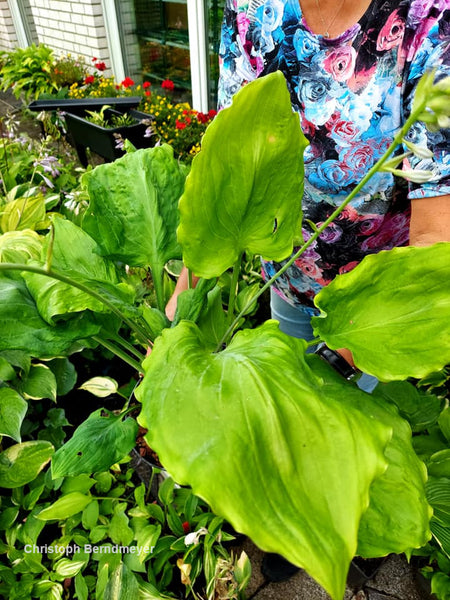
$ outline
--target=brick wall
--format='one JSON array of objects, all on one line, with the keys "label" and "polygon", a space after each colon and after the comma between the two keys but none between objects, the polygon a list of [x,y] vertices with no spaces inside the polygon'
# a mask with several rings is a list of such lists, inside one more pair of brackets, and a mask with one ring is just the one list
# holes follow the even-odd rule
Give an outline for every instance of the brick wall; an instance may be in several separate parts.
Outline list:
[{"label": "brick wall", "polygon": [[91,64],[92,57],[105,62],[108,68],[104,75],[111,75],[108,45],[102,7],[100,0],[79,0],[72,2],[68,0],[29,0],[33,16],[36,32],[40,43],[45,44],[53,49],[56,55],[70,53],[84,58],[87,64]]},{"label": "brick wall", "polygon": [[14,49],[17,45],[17,38],[12,18],[7,0],[0,0],[0,51],[8,51]]}]

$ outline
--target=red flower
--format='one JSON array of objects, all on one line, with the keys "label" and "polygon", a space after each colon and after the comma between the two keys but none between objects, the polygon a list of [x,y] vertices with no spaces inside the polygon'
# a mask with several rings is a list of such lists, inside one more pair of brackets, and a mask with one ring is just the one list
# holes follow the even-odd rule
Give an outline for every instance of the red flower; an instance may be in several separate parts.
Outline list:
[{"label": "red flower", "polygon": [[176,122],[176,128],[180,130],[182,130],[186,128],[186,123],[182,122],[177,119]]},{"label": "red flower", "polygon": [[175,86],[174,87],[174,82],[168,79],[162,81],[161,86],[162,89],[170,91],[173,91]]},{"label": "red flower", "polygon": [[127,77],[121,82],[121,86],[122,85],[126,88],[133,86],[135,82],[129,77]]},{"label": "red flower", "polygon": [[106,70],[106,64],[103,62],[98,62],[94,65],[97,70],[102,71]]},{"label": "red flower", "polygon": [[151,96],[151,92],[147,90],[148,91],[146,91],[143,93],[147,96]]},{"label": "red flower", "polygon": [[190,525],[188,521],[186,521],[182,523],[182,527],[185,534],[189,533],[190,531]]},{"label": "red flower", "polygon": [[210,111],[209,109],[208,115],[209,119],[213,119],[217,114],[217,111],[213,109],[211,109]]},{"label": "red flower", "polygon": [[85,77],[84,82],[86,84],[90,84],[94,83],[95,79],[96,78],[92,75],[89,75]]},{"label": "red flower", "polygon": [[98,60],[96,57],[93,57],[92,60],[92,62],[94,62]]},{"label": "red flower", "polygon": [[151,85],[152,84],[148,81],[144,81],[143,84],[143,88],[146,89],[150,87]]},{"label": "red flower", "polygon": [[197,120],[201,123],[206,124],[209,120],[209,118],[207,114],[200,112],[198,112],[197,115]]}]

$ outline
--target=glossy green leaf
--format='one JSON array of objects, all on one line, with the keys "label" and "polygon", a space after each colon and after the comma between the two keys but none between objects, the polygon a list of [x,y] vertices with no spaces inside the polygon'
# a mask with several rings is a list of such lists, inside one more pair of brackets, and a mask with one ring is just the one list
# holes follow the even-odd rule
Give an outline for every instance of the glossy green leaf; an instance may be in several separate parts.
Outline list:
[{"label": "glossy green leaf", "polygon": [[46,398],[50,399],[56,402],[57,396],[57,385],[55,376],[49,367],[43,364],[32,364],[27,377],[20,386],[20,390],[25,398],[36,400]]},{"label": "glossy green leaf", "polygon": [[129,526],[129,519],[125,513],[127,506],[125,503],[120,503],[115,506],[113,515],[111,519],[108,531],[109,536],[113,543],[118,545],[129,546],[133,540],[134,534],[133,530]]},{"label": "glossy green leaf", "polygon": [[437,477],[444,477],[450,479],[450,447],[449,449],[445,449],[433,454],[430,458],[427,466],[429,475]]},{"label": "glossy green leaf", "polygon": [[0,435],[9,437],[18,442],[22,441],[20,431],[22,422],[26,414],[28,406],[27,402],[22,397],[18,392],[8,387],[0,388]]},{"label": "glossy green leaf", "polygon": [[370,506],[361,519],[359,534],[358,554],[367,558],[382,556],[392,553],[398,554],[422,547],[431,537],[429,521],[433,512],[426,499],[425,486],[427,475],[424,463],[419,460],[413,449],[411,429],[406,421],[398,416],[396,409],[388,404],[375,393],[370,396],[370,400],[359,404],[361,410],[366,411],[380,421],[393,427],[393,436],[385,451],[385,456],[388,461],[388,468],[384,474],[373,483],[370,492]]},{"label": "glossy green leaf", "polygon": [[174,325],[178,324],[181,320],[188,320],[196,322],[203,312],[204,308],[207,304],[207,294],[214,288],[215,284],[214,280],[210,280],[200,279],[194,289],[187,289],[180,294],[177,299],[177,307],[173,323]]},{"label": "glossy green leaf", "polygon": [[100,325],[96,324],[88,315],[79,315],[68,321],[51,326],[42,319],[22,279],[11,279],[0,275],[0,350],[23,350],[32,356],[44,358],[65,355],[74,350],[75,341],[82,340],[96,334],[100,331]]},{"label": "glossy green leaf", "polygon": [[104,593],[103,600],[130,600],[139,597],[139,586],[135,576],[125,564],[121,563],[113,572],[110,580],[107,585]]},{"label": "glossy green leaf", "polygon": [[90,203],[83,220],[83,228],[99,243],[103,255],[126,263],[133,266],[151,266],[152,270],[156,267],[163,266],[168,260],[181,257],[181,251],[176,238],[175,232],[178,221],[177,203],[182,192],[186,173],[186,169],[173,158],[173,151],[168,145],[140,150],[126,155],[110,164],[101,165],[84,175],[82,181],[89,193]]},{"label": "glossy green leaf", "polygon": [[303,183],[303,152],[308,142],[301,132],[298,115],[292,112],[291,102],[284,77],[279,71],[251,82],[236,94],[230,107],[219,112],[202,139],[202,150],[194,159],[180,203],[180,222],[178,237],[183,248],[183,261],[195,274],[207,278],[219,276],[235,263],[245,250],[268,259],[281,260],[290,255],[300,226]]},{"label": "glossy green leaf", "polygon": [[436,422],[442,410],[441,401],[437,396],[422,391],[410,383],[405,381],[394,381],[377,387],[377,395],[396,405],[399,410],[400,415],[407,420],[411,427],[414,433],[425,430]]},{"label": "glossy green leaf", "polygon": [[[50,233],[46,239],[43,251],[46,255],[48,245],[52,243],[52,268],[60,271],[67,275],[114,284],[118,283],[117,277],[113,263],[99,256],[99,249],[97,243],[85,232],[70,221],[60,218],[53,219],[54,237]],[[49,277],[27,272],[23,274],[29,290],[36,302],[39,312],[47,322],[54,323],[56,317],[68,313],[78,312],[89,309],[95,312],[102,312],[107,310],[103,303],[77,288],[70,285]]]},{"label": "glossy green leaf", "polygon": [[227,519],[235,529],[248,535],[264,550],[279,553],[306,570],[336,599],[342,598],[349,564],[356,550],[359,521],[369,502],[369,486],[386,468],[383,451],[391,434],[391,429],[345,404],[345,392],[339,398],[321,397],[320,380],[311,372],[304,359],[305,342],[291,338],[280,332],[276,322],[270,320],[259,329],[239,332],[226,350],[217,354],[211,353],[194,323],[184,322],[162,334],[145,363],[146,375],[136,394],[144,407],[138,421],[148,429],[147,440],[177,482],[192,485],[193,492],[207,501],[215,513]]},{"label": "glossy green leaf", "polygon": [[91,496],[83,494],[79,492],[72,492],[61,497],[48,507],[44,509],[38,514],[36,515],[39,520],[57,520],[66,519],[71,516],[83,511],[86,506],[91,502],[92,498]]},{"label": "glossy green leaf", "polygon": [[450,443],[450,408],[448,405],[442,412],[438,420],[439,425],[443,434],[449,443]]},{"label": "glossy green leaf", "polygon": [[55,454],[52,461],[52,475],[54,479],[65,476],[107,470],[112,465],[126,456],[134,446],[138,429],[136,421],[130,418],[122,419],[121,415],[116,416],[110,415],[102,416],[103,408],[92,413],[77,429],[71,439],[62,446]]},{"label": "glossy green leaf", "polygon": [[450,362],[450,335],[448,325],[450,321],[450,296],[447,291],[450,278],[450,243],[439,243],[432,246],[420,248],[412,247],[398,248],[368,256],[352,271],[338,277],[321,291],[316,298],[316,304],[324,314],[312,319],[315,332],[331,349],[347,348],[352,351],[355,363],[363,371],[377,377],[382,381],[401,380],[411,377],[420,378],[441,369]]},{"label": "glossy green leaf", "polygon": [[0,355],[0,382],[4,382],[11,381],[16,378],[16,373],[14,367],[4,358]]},{"label": "glossy green leaf", "polygon": [[[306,357],[307,362],[316,375],[322,377],[322,397],[345,398],[346,405],[352,406],[367,416],[392,428],[393,434],[385,449],[385,457],[388,463],[386,471],[372,483],[370,490],[370,503],[368,509],[362,516],[358,536],[358,554],[367,558],[384,556],[390,553],[408,553],[413,549],[423,546],[430,538],[429,520],[431,515],[431,510],[426,500],[425,490],[426,470],[424,463],[419,460],[413,448],[411,430],[407,422],[398,415],[397,408],[389,402],[379,389],[386,387],[380,384],[372,394],[362,394],[354,384],[350,384],[334,371],[328,363],[316,355],[312,354]],[[399,385],[408,389],[409,385],[403,382]]]},{"label": "glossy green leaf", "polygon": [[33,480],[50,460],[55,448],[50,442],[44,441],[27,441],[12,446],[8,448],[0,454],[0,487],[9,488],[16,488],[24,485]]},{"label": "glossy green leaf", "polygon": [[448,600],[450,597],[450,577],[443,572],[437,571],[439,572],[434,573],[431,582],[431,591],[435,596],[437,598],[441,600]]},{"label": "glossy green leaf", "polygon": [[63,396],[69,393],[75,386],[77,379],[77,374],[74,365],[66,358],[56,358],[46,363],[54,374],[57,386],[57,396]]}]

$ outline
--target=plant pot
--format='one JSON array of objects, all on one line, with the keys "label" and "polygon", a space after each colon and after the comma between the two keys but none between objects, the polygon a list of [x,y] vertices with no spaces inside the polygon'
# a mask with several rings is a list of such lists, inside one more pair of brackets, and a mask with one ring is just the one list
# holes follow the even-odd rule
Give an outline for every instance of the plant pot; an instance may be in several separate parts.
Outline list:
[{"label": "plant pot", "polygon": [[108,161],[112,161],[124,155],[124,150],[117,146],[118,137],[129,140],[136,148],[144,148],[152,146],[154,142],[153,138],[144,137],[148,125],[141,123],[143,119],[151,119],[151,116],[135,110],[121,111],[108,108],[104,112],[106,117],[116,114],[121,115],[126,112],[135,119],[136,124],[112,128],[103,127],[89,121],[83,116],[67,112],[65,116],[69,138],[76,150],[81,164],[86,167],[88,163],[86,152],[86,147]]}]

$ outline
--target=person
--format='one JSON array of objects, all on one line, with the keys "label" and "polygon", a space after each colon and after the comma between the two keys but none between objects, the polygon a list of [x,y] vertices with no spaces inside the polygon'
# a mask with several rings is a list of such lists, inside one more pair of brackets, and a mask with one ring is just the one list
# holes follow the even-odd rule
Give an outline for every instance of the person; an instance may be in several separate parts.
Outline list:
[{"label": "person", "polygon": [[[302,130],[310,143],[305,152],[305,186],[302,204],[304,217],[303,236],[306,241],[312,233],[308,220],[320,226],[382,155],[407,117],[418,81],[425,71],[437,67],[437,79],[450,74],[450,0],[264,0],[226,0],[220,48],[219,110],[230,105],[234,94],[246,83],[278,69],[285,75],[294,111],[299,113]],[[291,335],[309,340],[313,337],[310,318],[319,312],[313,304],[318,292],[338,275],[354,268],[366,255],[404,245],[425,245],[450,240],[450,179],[449,130],[430,132],[418,121],[407,135],[408,141],[433,151],[433,158],[410,157],[408,167],[430,170],[434,174],[429,181],[418,185],[384,172],[379,172],[310,247],[276,282],[271,291],[271,315],[280,322],[280,329]],[[187,275],[184,271],[167,308],[168,315],[173,317],[177,294],[187,286]],[[262,261],[263,276],[269,279],[282,264]],[[377,380],[362,377],[359,386],[370,392]],[[351,363],[351,353],[341,348],[340,353]]]}]

